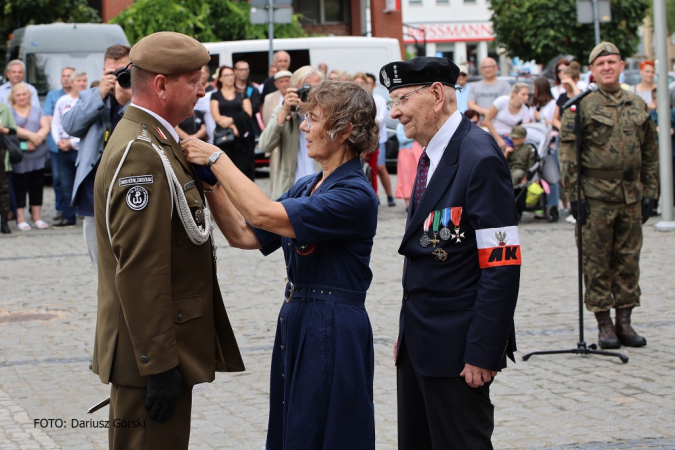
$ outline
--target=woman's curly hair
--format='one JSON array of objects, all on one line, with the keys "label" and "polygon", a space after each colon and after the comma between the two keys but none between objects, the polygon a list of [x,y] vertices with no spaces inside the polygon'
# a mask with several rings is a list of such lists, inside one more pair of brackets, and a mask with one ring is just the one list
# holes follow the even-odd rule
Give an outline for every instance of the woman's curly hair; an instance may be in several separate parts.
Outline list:
[{"label": "woman's curly hair", "polygon": [[320,108],[324,117],[321,133],[324,140],[335,142],[338,137],[347,133],[350,123],[354,126],[344,144],[358,155],[365,155],[377,149],[379,138],[379,126],[375,119],[377,110],[372,94],[354,82],[336,81],[323,81],[311,89],[306,100],[299,105],[298,110],[303,114],[307,114],[316,107]]}]

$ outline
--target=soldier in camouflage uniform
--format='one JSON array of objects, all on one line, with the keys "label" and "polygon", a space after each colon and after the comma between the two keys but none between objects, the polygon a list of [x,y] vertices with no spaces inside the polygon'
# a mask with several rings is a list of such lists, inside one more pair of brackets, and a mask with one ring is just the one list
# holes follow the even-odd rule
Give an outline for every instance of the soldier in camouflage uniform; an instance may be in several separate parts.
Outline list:
[{"label": "soldier in camouflage uniform", "polygon": [[[621,344],[634,347],[646,346],[646,339],[635,332],[630,321],[632,309],[640,304],[639,271],[639,259],[642,242],[642,224],[646,221],[656,202],[658,191],[658,150],[656,129],[645,102],[635,94],[620,88],[619,77],[624,67],[617,46],[604,42],[594,48],[589,58],[589,64],[599,89],[582,100],[576,112],[568,110],[564,113],[561,127],[559,152],[562,169],[562,182],[570,197],[574,216],[582,225],[584,281],[586,288],[585,301],[587,309],[595,313],[599,328],[599,344],[601,348],[618,348]],[[582,147],[581,152],[581,198],[577,198],[577,162],[574,123],[575,114],[581,114]],[[609,311],[616,308],[616,328],[612,322]]]},{"label": "soldier in camouflage uniform", "polygon": [[526,129],[522,126],[515,126],[510,135],[513,147],[507,147],[504,153],[508,163],[511,174],[514,187],[525,183],[527,172],[536,162],[536,148],[530,144],[524,144],[527,133]]}]

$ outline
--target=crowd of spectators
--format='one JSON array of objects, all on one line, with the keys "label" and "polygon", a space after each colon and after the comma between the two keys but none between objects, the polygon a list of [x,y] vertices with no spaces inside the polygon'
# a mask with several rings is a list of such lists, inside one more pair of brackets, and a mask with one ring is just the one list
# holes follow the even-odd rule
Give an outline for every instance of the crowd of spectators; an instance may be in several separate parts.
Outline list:
[{"label": "crowd of spectators", "polygon": [[[318,168],[308,156],[303,131],[299,128],[303,118],[294,110],[299,102],[297,91],[306,85],[314,85],[323,79],[355,82],[371,92],[378,108],[377,121],[381,128],[378,148],[364,159],[364,168],[369,174],[376,194],[381,183],[388,206],[396,206],[396,199],[402,199],[407,211],[417,163],[423,147],[405,137],[400,124],[395,133],[398,142],[397,185],[393,187],[385,163],[387,144],[395,131],[386,127],[387,106],[385,98],[375,92],[376,76],[365,72],[349,73],[320,63],[317,67],[303,66],[291,72],[292,58],[286,51],[277,51],[264,81],[259,84],[250,80],[250,66],[246,60],[236,61],[233,67],[220,66],[212,73],[208,66],[203,66],[201,82],[207,95],[196,104],[194,117],[185,120],[176,128],[180,139],[195,137],[214,144],[214,135],[223,136],[222,148],[242,172],[254,180],[256,150],[269,158],[269,194],[274,200],[302,176],[318,172]],[[42,196],[46,165],[50,164],[57,213],[53,218],[53,226],[70,226],[76,223],[78,215],[86,220],[94,216],[87,201],[103,143],[109,136],[131,96],[106,76],[128,63],[128,48],[118,48],[107,58],[102,87],[98,79],[87,89],[87,74],[72,67],[64,67],[61,74],[61,88],[49,92],[42,108],[35,88],[24,82],[25,66],[21,60],[11,60],[4,71],[8,81],[0,87],[0,124],[0,134],[11,123],[25,148],[24,161],[13,166],[7,161],[0,172],[0,214],[3,232],[10,232],[7,222],[14,219],[18,230],[44,229],[50,226],[41,216]],[[557,131],[560,126],[562,104],[588,86],[581,78],[579,62],[561,58],[556,63],[553,81],[541,76],[528,84],[517,82],[513,84],[499,78],[497,61],[489,57],[480,62],[480,81],[469,82],[470,68],[461,65],[457,85],[457,108],[473,122],[491,133],[504,152],[513,149],[509,137],[514,127],[531,122],[546,123],[551,129],[551,152],[557,161]],[[644,61],[640,66],[641,82],[635,86],[624,86],[642,97],[654,112],[656,103],[653,61]],[[547,208],[568,207],[557,185],[551,185],[546,204]],[[102,98],[106,115],[98,126],[92,127],[95,114],[85,106],[99,106]],[[83,157],[78,151],[93,127],[86,164],[78,175]],[[78,115],[71,116],[69,126],[64,128],[63,120],[73,108],[81,110]],[[81,92],[88,103],[75,108],[82,100]],[[26,212],[26,199],[30,208]]]}]

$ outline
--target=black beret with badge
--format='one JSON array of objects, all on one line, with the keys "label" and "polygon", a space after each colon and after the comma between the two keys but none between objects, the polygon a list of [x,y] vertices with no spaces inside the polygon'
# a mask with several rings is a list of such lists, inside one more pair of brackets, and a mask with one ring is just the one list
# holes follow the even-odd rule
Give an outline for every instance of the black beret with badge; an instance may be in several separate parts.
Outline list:
[{"label": "black beret with badge", "polygon": [[382,67],[380,74],[380,83],[387,88],[390,93],[394,90],[405,87],[425,85],[429,85],[435,82],[454,87],[460,72],[460,68],[447,58],[431,57],[418,57],[407,61],[400,61],[389,63]]},{"label": "black beret with badge", "polygon": [[209,62],[211,58],[207,50],[200,42],[189,36],[175,32],[164,31],[151,34],[143,38],[132,47],[129,56],[131,62],[135,66],[149,72],[165,75],[175,75],[194,71],[200,69]]}]

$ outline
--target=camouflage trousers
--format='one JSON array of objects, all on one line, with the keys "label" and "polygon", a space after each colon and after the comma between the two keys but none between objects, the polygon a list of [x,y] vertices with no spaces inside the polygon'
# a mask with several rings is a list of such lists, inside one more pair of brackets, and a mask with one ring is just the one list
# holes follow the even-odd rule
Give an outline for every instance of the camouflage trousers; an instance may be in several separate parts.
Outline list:
[{"label": "camouflage trousers", "polygon": [[606,311],[612,308],[624,308],[640,306],[639,269],[639,259],[643,240],[640,202],[629,204],[610,202],[587,198],[590,209],[590,215],[582,229],[583,243],[583,273],[585,289],[585,303],[588,310],[594,312]]},{"label": "camouflage trousers", "polygon": [[10,210],[10,189],[8,175],[5,168],[5,157],[7,150],[5,149],[0,149],[0,214],[3,215],[8,214]]}]

